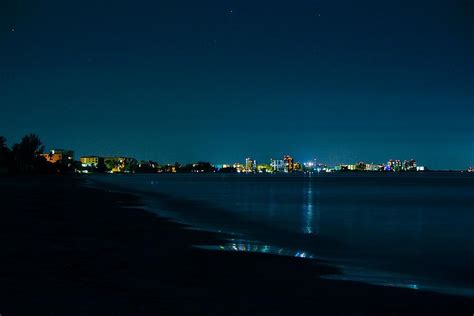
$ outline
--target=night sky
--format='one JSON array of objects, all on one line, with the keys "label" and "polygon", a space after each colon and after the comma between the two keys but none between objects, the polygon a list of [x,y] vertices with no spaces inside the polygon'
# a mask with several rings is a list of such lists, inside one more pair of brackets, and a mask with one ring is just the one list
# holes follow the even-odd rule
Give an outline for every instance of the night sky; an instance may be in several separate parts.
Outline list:
[{"label": "night sky", "polygon": [[248,155],[262,162],[290,153],[300,162],[314,158],[330,164],[360,161],[384,162],[389,159],[417,159],[420,164],[435,168],[466,168],[474,163],[474,0],[420,1],[151,1],[46,1],[0,0],[0,135],[6,136],[10,144],[30,132],[38,133],[48,148],[72,148],[77,155],[126,155],[163,162],[207,160],[216,163],[243,161]]}]

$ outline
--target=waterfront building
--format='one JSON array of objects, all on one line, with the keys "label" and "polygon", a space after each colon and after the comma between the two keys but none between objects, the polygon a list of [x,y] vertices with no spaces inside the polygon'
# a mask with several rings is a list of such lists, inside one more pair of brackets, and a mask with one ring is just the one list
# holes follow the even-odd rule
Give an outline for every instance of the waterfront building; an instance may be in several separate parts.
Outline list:
[{"label": "waterfront building", "polygon": [[41,154],[41,156],[45,158],[47,162],[54,164],[55,163],[61,163],[69,167],[72,165],[74,157],[74,152],[71,150],[58,149],[54,149],[49,152],[50,153]]},{"label": "waterfront building", "polygon": [[291,156],[287,155],[286,154],[283,158],[284,166],[284,172],[289,173],[293,172],[294,168],[294,164],[293,159]]},{"label": "waterfront building", "polygon": [[394,171],[402,171],[403,167],[402,169],[402,161],[400,160],[395,160],[394,169]]},{"label": "waterfront building", "polygon": [[84,156],[80,157],[80,160],[82,167],[97,167],[102,159],[101,157],[95,156]]},{"label": "waterfront building", "polygon": [[406,171],[415,171],[417,169],[417,165],[415,160],[413,159],[409,160],[405,160],[403,165],[403,169]]},{"label": "waterfront building", "polygon": [[303,165],[299,162],[295,162],[293,166],[293,170],[296,171],[303,171]]},{"label": "waterfront building", "polygon": [[342,164],[338,166],[336,166],[335,170],[342,171],[355,171],[357,167],[357,165],[355,164]]},{"label": "waterfront building", "polygon": [[367,171],[378,171],[383,170],[383,165],[376,164],[372,163],[367,163],[365,169]]},{"label": "waterfront building", "polygon": [[138,164],[137,160],[133,158],[123,157],[104,157],[104,162],[106,170],[111,173],[120,173],[124,172],[126,173],[133,172],[137,168]]},{"label": "waterfront building", "polygon": [[166,165],[161,167],[158,172],[163,173],[177,173],[178,168],[180,168],[181,167],[177,164],[174,165],[168,164]]},{"label": "waterfront building", "polygon": [[400,171],[404,168],[402,168],[402,164],[401,160],[394,160],[390,159],[387,163],[387,164],[384,169],[387,171]]},{"label": "waterfront building", "polygon": [[309,172],[314,171],[315,167],[315,163],[312,161],[308,161],[310,162],[304,162],[303,165],[304,171],[308,171]]},{"label": "waterfront building", "polygon": [[272,166],[268,164],[258,164],[257,167],[257,172],[260,173],[268,173],[272,172]]},{"label": "waterfront building", "polygon": [[283,160],[279,160],[271,159],[271,163],[272,171],[275,172],[283,172],[284,170],[284,162]]},{"label": "waterfront building", "polygon": [[256,161],[255,160],[250,158],[246,158],[245,168],[245,172],[250,173],[254,173],[256,171],[257,167]]},{"label": "waterfront building", "polygon": [[366,163],[364,162],[360,162],[354,165],[354,169],[352,170],[359,171],[366,171]]},{"label": "waterfront building", "polygon": [[238,173],[245,172],[246,169],[244,165],[240,163],[234,163],[233,166]]}]

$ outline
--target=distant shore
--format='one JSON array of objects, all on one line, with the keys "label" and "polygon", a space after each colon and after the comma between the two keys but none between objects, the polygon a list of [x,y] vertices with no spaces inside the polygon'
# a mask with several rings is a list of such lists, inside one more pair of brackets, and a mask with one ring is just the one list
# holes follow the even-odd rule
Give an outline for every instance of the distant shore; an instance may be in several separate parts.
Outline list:
[{"label": "distant shore", "polygon": [[237,252],[217,252],[193,248],[193,245],[214,245],[225,236],[194,230],[142,210],[140,201],[136,196],[85,187],[82,177],[71,175],[25,176],[0,178],[2,208],[0,222],[1,245],[0,278],[1,285],[0,314],[5,315],[142,315],[172,314],[229,315],[253,314],[257,315],[294,314],[300,312],[327,315],[423,315],[471,315],[474,310],[474,299],[405,289],[374,286],[351,282],[319,279],[320,275],[338,273],[334,268],[311,260],[296,258]]}]

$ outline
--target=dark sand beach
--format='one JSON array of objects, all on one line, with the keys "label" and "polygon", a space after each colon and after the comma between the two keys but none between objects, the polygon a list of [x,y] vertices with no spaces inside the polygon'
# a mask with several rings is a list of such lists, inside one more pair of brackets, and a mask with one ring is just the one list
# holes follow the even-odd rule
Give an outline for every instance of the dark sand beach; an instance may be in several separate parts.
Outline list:
[{"label": "dark sand beach", "polygon": [[472,298],[451,296],[407,289],[373,286],[360,283],[320,279],[321,275],[339,272],[330,266],[308,259],[239,252],[220,252],[198,249],[191,246],[217,244],[224,236],[194,230],[142,210],[139,199],[134,195],[89,188],[83,185],[83,178],[72,176],[39,176],[35,177],[0,177],[1,206],[0,219],[1,248],[0,267],[0,312],[1,316],[18,315],[246,315],[291,315],[302,312],[318,315],[473,315],[474,303]]}]

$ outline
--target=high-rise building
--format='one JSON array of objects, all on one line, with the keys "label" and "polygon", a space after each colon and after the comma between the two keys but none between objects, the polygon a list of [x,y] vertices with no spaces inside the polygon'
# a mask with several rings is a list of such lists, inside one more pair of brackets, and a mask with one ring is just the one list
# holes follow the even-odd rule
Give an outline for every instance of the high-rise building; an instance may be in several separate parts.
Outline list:
[{"label": "high-rise building", "polygon": [[283,160],[279,160],[271,159],[271,163],[272,171],[275,172],[283,172],[284,170],[284,162]]},{"label": "high-rise building", "polygon": [[250,173],[254,173],[256,170],[256,165],[257,165],[255,160],[250,158],[246,158],[245,171],[245,172]]},{"label": "high-rise building", "polygon": [[293,172],[294,168],[293,158],[291,156],[287,155],[286,154],[283,158],[284,166],[284,172],[290,173]]}]

